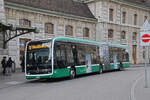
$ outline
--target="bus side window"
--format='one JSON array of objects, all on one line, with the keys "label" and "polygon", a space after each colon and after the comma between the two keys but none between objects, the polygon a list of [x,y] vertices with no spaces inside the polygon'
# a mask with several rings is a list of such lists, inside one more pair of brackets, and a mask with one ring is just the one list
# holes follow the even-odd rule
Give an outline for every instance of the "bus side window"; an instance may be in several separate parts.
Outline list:
[{"label": "bus side window", "polygon": [[66,60],[67,58],[66,65],[69,66],[74,66],[74,60],[73,53],[72,49],[71,44],[67,44],[65,45],[66,51]]},{"label": "bus side window", "polygon": [[66,58],[65,49],[65,45],[63,44],[57,44],[56,42],[55,47],[55,53],[54,62],[55,68],[65,68],[66,66]]},{"label": "bus side window", "polygon": [[92,64],[97,64],[97,61],[96,56],[97,58],[96,50],[96,46],[91,46],[91,51],[90,52],[92,59]]},{"label": "bus side window", "polygon": [[123,62],[128,62],[129,60],[129,56],[128,51],[127,53],[124,49],[123,51]]},{"label": "bus side window", "polygon": [[100,56],[99,47],[96,47],[96,64],[99,64],[100,62]]},{"label": "bus side window", "polygon": [[85,47],[86,46],[82,45],[79,44],[77,48],[78,52],[78,65],[85,65]]},{"label": "bus side window", "polygon": [[109,47],[109,53],[110,59],[110,63],[113,63],[113,47]]}]

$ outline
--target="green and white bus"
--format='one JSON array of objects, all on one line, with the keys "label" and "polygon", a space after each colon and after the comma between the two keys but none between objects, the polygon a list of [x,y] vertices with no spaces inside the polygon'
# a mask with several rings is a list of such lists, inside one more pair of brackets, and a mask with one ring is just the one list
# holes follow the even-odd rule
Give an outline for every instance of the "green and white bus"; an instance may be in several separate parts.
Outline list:
[{"label": "green and white bus", "polygon": [[101,73],[104,71],[111,70],[119,69],[121,70],[130,66],[128,50],[126,45],[115,44],[85,40],[72,38],[64,37],[58,37],[54,38],[45,40],[33,41],[27,43],[25,55],[25,73],[26,79],[34,79],[39,78],[37,79],[48,78],[56,78],[67,77],[74,78],[75,76],[94,72]]}]

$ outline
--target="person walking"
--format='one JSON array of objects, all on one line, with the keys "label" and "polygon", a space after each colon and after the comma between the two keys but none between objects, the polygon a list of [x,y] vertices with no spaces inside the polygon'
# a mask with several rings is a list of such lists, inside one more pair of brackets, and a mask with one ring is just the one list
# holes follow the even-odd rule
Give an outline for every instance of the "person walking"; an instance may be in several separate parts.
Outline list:
[{"label": "person walking", "polygon": [[11,75],[12,65],[13,62],[10,56],[7,62],[7,67],[8,75]]},{"label": "person walking", "polygon": [[7,65],[6,57],[4,56],[1,62],[3,70],[3,75],[7,74],[6,73],[6,69]]}]

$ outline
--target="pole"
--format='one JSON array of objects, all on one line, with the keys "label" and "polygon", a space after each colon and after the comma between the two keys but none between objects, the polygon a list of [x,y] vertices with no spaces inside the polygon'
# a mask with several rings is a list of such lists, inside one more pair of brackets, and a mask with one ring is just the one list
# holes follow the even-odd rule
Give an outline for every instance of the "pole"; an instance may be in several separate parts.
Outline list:
[{"label": "pole", "polygon": [[147,47],[145,47],[145,64],[144,69],[145,73],[144,78],[145,76],[145,88],[149,88],[148,87],[147,74]]}]

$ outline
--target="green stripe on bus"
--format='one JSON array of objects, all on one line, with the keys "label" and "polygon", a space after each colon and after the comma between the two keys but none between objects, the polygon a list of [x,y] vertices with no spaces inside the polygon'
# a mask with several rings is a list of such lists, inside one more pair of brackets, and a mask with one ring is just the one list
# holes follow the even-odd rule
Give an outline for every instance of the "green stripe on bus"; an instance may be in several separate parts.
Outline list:
[{"label": "green stripe on bus", "polygon": [[[128,68],[130,66],[130,62],[122,62],[122,67],[124,68]],[[112,62],[109,67],[110,69],[108,70],[112,70],[116,69],[115,67],[114,69],[114,64]],[[117,68],[118,70],[120,67],[120,63],[117,64]],[[103,69],[105,72],[106,69],[104,65],[103,64]]]},{"label": "green stripe on bus", "polygon": [[70,75],[70,68],[63,68],[59,69],[54,69],[53,73],[52,78],[56,78],[67,77]]},{"label": "green stripe on bus", "polygon": [[[80,66],[76,67],[76,73],[77,75],[86,74],[87,73],[87,69],[86,65],[82,65],[84,66]],[[99,64],[94,64],[96,65],[92,65],[92,66],[91,69],[92,67],[92,72],[98,72],[99,70]]]},{"label": "green stripe on bus", "polygon": [[130,66],[130,62],[123,62],[123,68],[128,68]]},{"label": "green stripe on bus", "polygon": [[98,72],[99,70],[99,64],[97,65],[93,65],[92,68],[92,72]]}]

